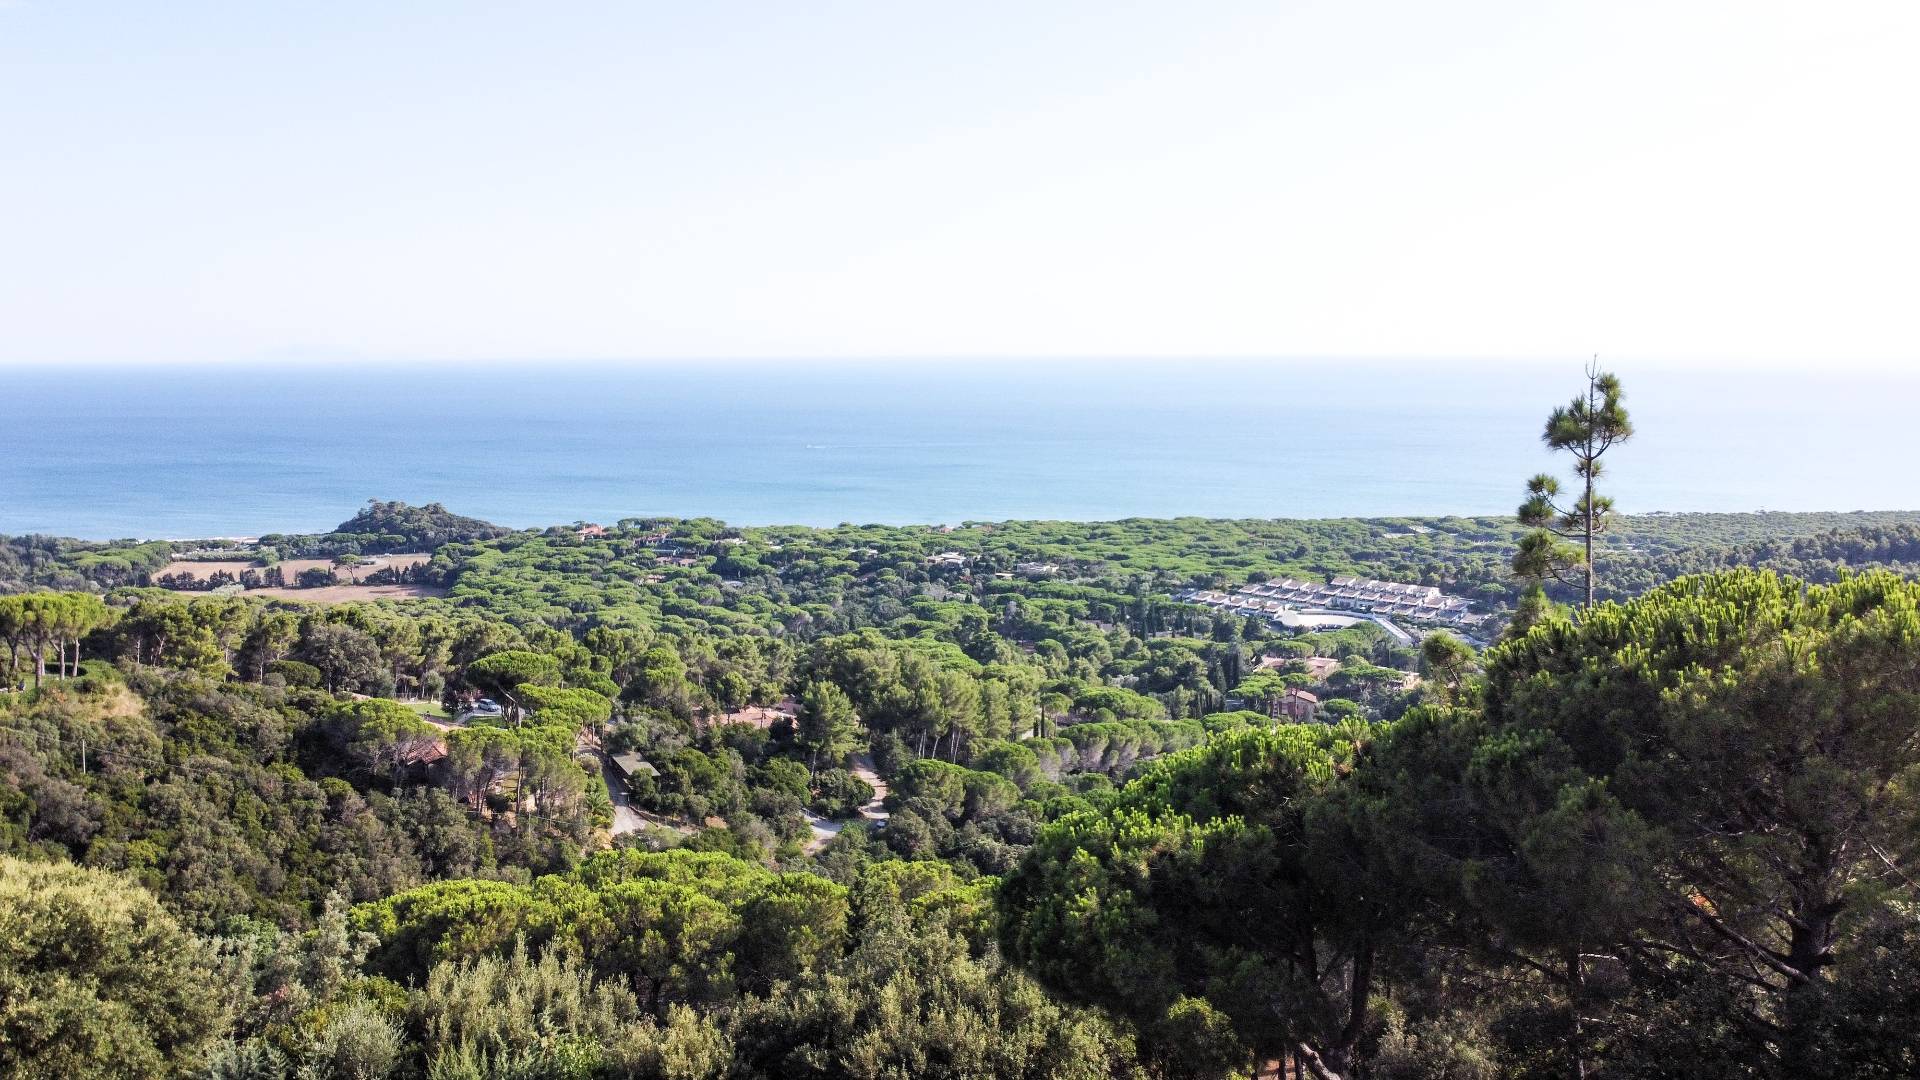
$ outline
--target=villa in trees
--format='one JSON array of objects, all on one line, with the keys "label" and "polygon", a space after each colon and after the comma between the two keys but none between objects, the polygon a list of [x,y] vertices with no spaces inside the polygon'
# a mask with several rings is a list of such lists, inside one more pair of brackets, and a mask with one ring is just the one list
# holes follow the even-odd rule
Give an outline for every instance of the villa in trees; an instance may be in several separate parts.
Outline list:
[{"label": "villa in trees", "polygon": [[1274,701],[1274,709],[1277,714],[1295,722],[1303,723],[1312,721],[1316,715],[1320,705],[1318,697],[1310,692],[1297,688],[1289,688],[1281,696]]}]

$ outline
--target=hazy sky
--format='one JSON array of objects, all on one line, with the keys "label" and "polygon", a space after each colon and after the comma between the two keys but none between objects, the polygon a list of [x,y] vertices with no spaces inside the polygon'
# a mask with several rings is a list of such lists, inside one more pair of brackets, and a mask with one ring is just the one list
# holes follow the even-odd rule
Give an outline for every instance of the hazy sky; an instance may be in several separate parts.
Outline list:
[{"label": "hazy sky", "polygon": [[244,360],[339,356],[392,358],[1020,355],[1331,355],[1693,357],[1920,364],[1920,2],[1882,3],[1113,3],[125,3],[0,0],[0,362]]}]

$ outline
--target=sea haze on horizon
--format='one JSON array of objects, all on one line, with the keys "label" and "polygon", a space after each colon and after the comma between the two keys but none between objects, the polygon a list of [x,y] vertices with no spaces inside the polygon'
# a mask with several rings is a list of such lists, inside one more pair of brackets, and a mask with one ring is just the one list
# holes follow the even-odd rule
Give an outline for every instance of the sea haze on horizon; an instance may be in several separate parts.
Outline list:
[{"label": "sea haze on horizon", "polygon": [[[1221,361],[833,364],[796,361],[784,364],[226,368],[0,369],[0,533],[160,539],[328,530],[372,497],[443,505],[516,527],[640,516],[714,516],[736,524],[943,523],[978,520],[1200,516],[1278,518],[1511,513],[1531,472],[1570,470],[1538,444],[1545,413],[1579,389],[1579,364],[1498,366],[1447,361],[1230,363]],[[1639,435],[1607,457],[1609,487],[1625,512],[1920,509],[1920,478],[1906,466],[1909,413],[1920,379],[1862,373],[1621,369]]]}]

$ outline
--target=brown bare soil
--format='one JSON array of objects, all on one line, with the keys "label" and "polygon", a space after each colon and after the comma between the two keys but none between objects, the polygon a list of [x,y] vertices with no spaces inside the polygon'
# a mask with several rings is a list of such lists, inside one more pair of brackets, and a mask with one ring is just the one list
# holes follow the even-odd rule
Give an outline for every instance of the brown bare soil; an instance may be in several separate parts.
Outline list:
[{"label": "brown bare soil", "polygon": [[333,603],[382,599],[402,600],[446,595],[446,590],[440,587],[420,585],[343,585],[309,588],[277,588],[271,587],[248,590],[239,595],[254,597],[267,597],[319,603]]},{"label": "brown bare soil", "polygon": [[[445,595],[446,589],[421,585],[366,585],[343,580],[340,584],[316,588],[268,587],[247,590],[241,595],[294,600],[316,603],[334,603],[383,599],[401,600]],[[250,562],[233,560],[217,561],[175,560],[154,576],[185,573],[201,581],[222,570],[237,577],[244,570],[261,568]],[[367,561],[352,569],[353,576],[362,577],[384,568],[407,568],[425,563],[430,556],[420,553],[367,556]],[[315,568],[332,568],[332,559],[287,559],[277,564],[287,580],[293,580],[303,571]]]},{"label": "brown bare soil", "polygon": [[[223,570],[237,577],[245,569],[261,569],[249,561],[208,561],[176,560],[163,567],[156,576],[184,573],[203,580],[215,573]],[[427,562],[430,557],[424,552],[367,556],[366,561],[351,570],[354,576],[364,576],[377,570],[389,567],[404,569]],[[277,563],[286,579],[291,580],[305,570],[316,568],[333,568],[332,559],[288,559]],[[271,590],[254,590],[265,593]]]},{"label": "brown bare soil", "polygon": [[237,577],[244,569],[259,569],[252,562],[238,561],[172,561],[162,568],[154,577],[184,573],[198,579],[204,579],[219,571],[225,571]]},{"label": "brown bare soil", "polygon": [[717,724],[743,724],[762,729],[766,729],[783,719],[792,720],[797,714],[797,702],[788,700],[775,707],[759,706],[750,706],[734,711],[721,713],[714,722]]}]

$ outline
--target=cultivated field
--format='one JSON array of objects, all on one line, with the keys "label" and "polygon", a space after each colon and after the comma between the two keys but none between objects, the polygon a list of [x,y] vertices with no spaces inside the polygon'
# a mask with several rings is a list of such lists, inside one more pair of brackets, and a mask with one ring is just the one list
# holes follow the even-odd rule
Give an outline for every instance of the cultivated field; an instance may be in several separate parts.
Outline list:
[{"label": "cultivated field", "polygon": [[[257,588],[245,591],[244,595],[323,603],[388,599],[401,600],[444,595],[446,590],[433,586],[404,584],[368,585],[355,583],[351,578],[362,578],[383,568],[404,569],[425,563],[430,556],[420,553],[365,556],[366,561],[352,568],[339,571],[344,580],[338,585],[308,588],[290,586]],[[174,560],[155,575],[186,574],[201,581],[223,570],[237,577],[244,571],[264,569],[251,562],[232,560],[203,561]],[[333,569],[332,559],[286,559],[277,564],[286,580],[293,581],[303,571],[314,568]]]},{"label": "cultivated field", "polygon": [[319,603],[331,603],[385,599],[401,600],[446,595],[446,590],[440,587],[423,585],[337,585],[311,588],[269,587],[247,590],[240,595],[255,597],[267,597]]},{"label": "cultivated field", "polygon": [[[169,563],[155,575],[187,574],[201,580],[223,570],[237,577],[245,569],[263,569],[250,561],[212,561],[176,560]],[[430,556],[422,552],[368,556],[360,565],[340,572],[344,576],[361,577],[383,568],[403,569],[428,562]],[[317,568],[332,569],[332,559],[284,559],[277,564],[288,581],[294,580],[302,571]],[[296,590],[303,592],[311,592],[316,590]],[[260,592],[270,592],[270,590],[254,590]]]}]

